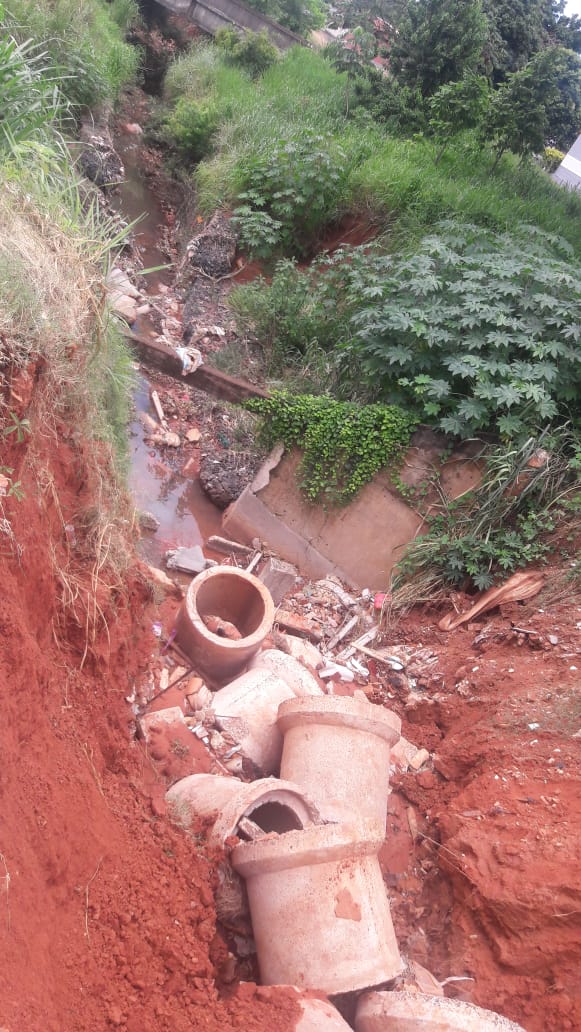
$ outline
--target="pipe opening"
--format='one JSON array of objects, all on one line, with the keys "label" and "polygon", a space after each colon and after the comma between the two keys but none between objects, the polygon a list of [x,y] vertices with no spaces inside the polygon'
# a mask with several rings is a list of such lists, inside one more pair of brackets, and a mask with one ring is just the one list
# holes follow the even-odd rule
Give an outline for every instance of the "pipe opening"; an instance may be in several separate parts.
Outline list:
[{"label": "pipe opening", "polygon": [[[248,637],[258,629],[265,617],[266,610],[264,600],[259,590],[250,582],[241,577],[236,577],[229,573],[215,576],[200,585],[196,598],[196,608],[202,620],[211,617],[233,625],[243,637]],[[218,627],[214,633],[221,637],[229,637],[225,629]]]},{"label": "pipe opening", "polygon": [[302,830],[303,825],[295,812],[289,807],[283,804],[275,802],[268,802],[260,805],[251,811],[247,816],[264,832],[282,834],[295,830]]}]

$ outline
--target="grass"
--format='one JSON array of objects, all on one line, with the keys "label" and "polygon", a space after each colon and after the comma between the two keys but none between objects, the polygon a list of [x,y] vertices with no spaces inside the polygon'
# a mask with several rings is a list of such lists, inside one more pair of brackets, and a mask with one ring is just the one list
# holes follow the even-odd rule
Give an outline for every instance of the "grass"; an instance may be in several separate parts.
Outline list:
[{"label": "grass", "polygon": [[98,102],[116,99],[124,85],[136,77],[140,60],[140,51],[124,42],[125,31],[139,19],[139,9],[134,0],[115,0],[111,5],[101,0],[44,0],[8,0],[0,24],[20,42],[32,39],[42,44],[64,96],[76,108],[93,105]]},{"label": "grass", "polygon": [[512,155],[506,155],[495,172],[491,173],[492,158],[487,151],[476,147],[470,134],[458,139],[445,153],[440,163],[434,164],[438,145],[426,139],[408,140],[382,137],[375,131],[373,152],[355,168],[352,174],[350,207],[356,211],[392,219],[407,241],[411,232],[420,235],[441,218],[455,216],[478,225],[500,231],[518,228],[523,221],[569,240],[577,254],[581,256],[581,195],[559,188],[542,170],[532,165],[520,166]]}]

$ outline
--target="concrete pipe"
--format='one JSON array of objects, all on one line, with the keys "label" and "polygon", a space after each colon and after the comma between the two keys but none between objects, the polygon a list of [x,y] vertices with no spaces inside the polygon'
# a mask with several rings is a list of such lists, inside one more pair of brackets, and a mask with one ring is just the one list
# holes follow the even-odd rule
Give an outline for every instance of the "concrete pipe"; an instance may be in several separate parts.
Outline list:
[{"label": "concrete pipe", "polygon": [[525,1032],[521,1026],[498,1014],[461,1001],[411,992],[369,992],[362,996],[358,1005],[355,1024],[356,1032]]},{"label": "concrete pipe", "polygon": [[234,778],[205,774],[194,774],[186,777],[175,783],[166,794],[169,813],[174,820],[188,831],[197,818],[216,817],[208,839],[211,846],[221,847],[227,838],[238,834],[238,825],[243,818],[248,818],[265,833],[275,832],[279,834],[292,830],[299,830],[320,821],[316,808],[296,785],[273,778],[262,779],[248,784]]},{"label": "concrete pipe", "polygon": [[377,856],[383,840],[375,822],[355,821],[351,824],[316,826],[236,846],[231,857],[233,868],[245,878],[262,982],[266,984],[290,984],[303,988],[321,990],[328,994],[342,993],[384,983],[396,977],[403,968],[391,919],[388,900]]},{"label": "concrete pipe", "polygon": [[250,665],[250,669],[266,668],[287,683],[296,697],[313,696],[323,696],[325,692],[313,674],[308,671],[304,665],[292,656],[277,649],[266,649],[256,654]]},{"label": "concrete pipe", "polygon": [[214,694],[212,706],[215,713],[215,723],[220,730],[227,732],[240,747],[241,754],[262,774],[279,774],[283,740],[277,722],[279,705],[285,700],[295,698],[287,683],[266,669],[256,668],[245,673]]},{"label": "concrete pipe", "polygon": [[312,797],[327,821],[350,821],[355,815],[374,820],[385,831],[390,764],[390,749],[400,738],[401,722],[395,714],[371,703],[348,697],[324,696],[320,698],[302,698],[283,702],[279,709],[278,725],[284,736],[280,776],[299,784]]},{"label": "concrete pipe", "polygon": [[274,617],[274,604],[269,592],[256,577],[241,570],[224,566],[215,566],[193,579],[176,619],[176,637],[179,645],[200,671],[213,680],[223,684],[234,677],[246,667],[272,629]]}]

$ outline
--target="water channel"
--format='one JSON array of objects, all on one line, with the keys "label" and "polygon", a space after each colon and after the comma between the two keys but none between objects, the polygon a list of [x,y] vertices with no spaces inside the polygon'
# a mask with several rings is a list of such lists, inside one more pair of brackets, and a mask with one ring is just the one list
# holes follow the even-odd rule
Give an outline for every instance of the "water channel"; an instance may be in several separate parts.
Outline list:
[{"label": "water channel", "polygon": [[[146,437],[143,421],[143,413],[156,418],[150,399],[150,384],[143,367],[139,367],[133,396],[134,416],[129,427],[130,449],[129,485],[137,510],[152,514],[160,523],[157,532],[144,531],[139,550],[146,561],[157,566],[163,565],[163,557],[167,549],[182,545],[187,547],[203,543],[213,533],[220,532],[221,513],[206,496],[197,477],[183,474],[180,470],[185,461],[178,454],[164,455],[165,449],[158,451]],[[145,269],[155,269],[168,263],[159,245],[165,225],[165,215],[162,207],[143,172],[143,136],[120,132],[115,139],[115,146],[124,164],[126,177],[119,189],[116,205],[123,218],[131,222],[139,219],[133,235]],[[166,268],[147,274],[146,296],[155,302],[161,288],[172,284],[172,269]],[[157,332],[146,314],[132,328],[142,336],[156,337]]]}]

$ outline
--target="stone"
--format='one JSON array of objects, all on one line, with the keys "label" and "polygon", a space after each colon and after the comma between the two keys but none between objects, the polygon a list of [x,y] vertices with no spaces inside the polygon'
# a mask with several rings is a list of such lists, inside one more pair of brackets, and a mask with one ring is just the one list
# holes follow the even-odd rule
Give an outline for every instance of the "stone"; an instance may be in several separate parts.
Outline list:
[{"label": "stone", "polygon": [[182,593],[182,589],[162,570],[154,566],[147,565],[147,570],[149,575],[156,584],[169,594],[177,595],[181,597]]},{"label": "stone", "polygon": [[414,770],[417,771],[428,761],[430,756],[429,752],[425,749],[420,749],[411,759],[409,762],[409,766]]},{"label": "stone", "polygon": [[267,587],[271,594],[275,605],[279,605],[287,593],[294,587],[298,572],[296,568],[290,564],[275,558],[269,558],[258,576],[262,583]]},{"label": "stone", "polygon": [[157,531],[160,525],[160,522],[155,515],[150,512],[144,511],[146,512],[139,512],[138,519],[141,529],[153,532]]},{"label": "stone", "polygon": [[192,574],[198,574],[204,571],[208,566],[209,562],[205,557],[201,546],[197,545],[188,548],[184,547],[180,547],[174,550],[169,550],[166,554],[166,563],[169,569],[173,569]]},{"label": "stone", "polygon": [[136,301],[127,295],[116,292],[110,294],[110,303],[114,312],[131,324],[136,320],[138,307]]},{"label": "stone", "polygon": [[146,713],[138,719],[138,723],[139,729],[142,737],[149,743],[151,735],[152,729],[160,725],[171,725],[177,723],[185,724],[184,713],[180,707],[175,706]]},{"label": "stone", "polygon": [[190,443],[196,443],[200,441],[201,435],[201,431],[196,428],[190,428],[186,433],[186,440]]},{"label": "stone", "polygon": [[168,446],[173,447],[180,447],[181,443],[181,439],[177,433],[171,431],[167,431],[167,432],[163,434],[162,443]]},{"label": "stone", "polygon": [[411,760],[417,755],[418,751],[416,746],[403,737],[391,747],[390,763],[399,771],[404,772],[408,770]]}]

